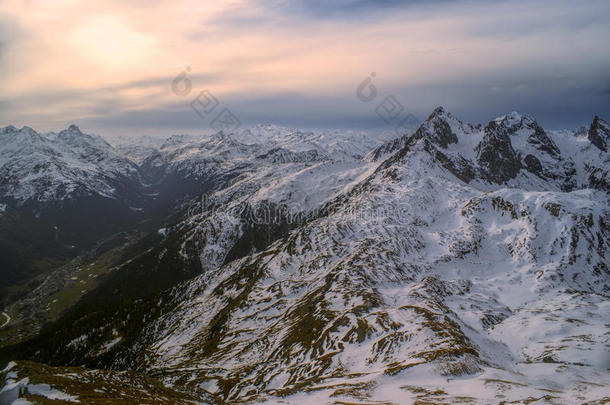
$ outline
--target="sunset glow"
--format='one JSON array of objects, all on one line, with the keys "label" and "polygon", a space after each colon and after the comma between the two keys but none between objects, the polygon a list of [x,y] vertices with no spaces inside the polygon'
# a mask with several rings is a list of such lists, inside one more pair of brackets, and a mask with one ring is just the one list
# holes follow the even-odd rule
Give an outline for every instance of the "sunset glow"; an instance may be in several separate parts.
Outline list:
[{"label": "sunset glow", "polygon": [[[591,109],[601,114],[608,112],[610,57],[607,47],[610,31],[607,21],[609,2],[526,1],[505,3],[492,1],[386,2],[384,7],[367,7],[367,1],[303,2],[241,0],[229,2],[112,1],[30,0],[10,0],[0,3],[1,66],[0,124],[32,125],[44,130],[56,129],[74,121],[95,131],[114,130],[127,134],[162,128],[198,132],[198,119],[188,111],[188,100],[175,96],[169,87],[172,79],[188,68],[194,90],[209,89],[250,123],[269,121],[302,126],[299,115],[307,115],[309,125],[351,127],[355,121],[378,125],[369,107],[355,101],[354,88],[372,71],[377,73],[377,85],[386,94],[395,94],[416,115],[426,114],[437,105],[443,105],[475,121],[516,107],[532,112],[552,126],[573,125],[588,121]],[[332,107],[336,115],[331,121],[322,113]],[[571,109],[570,117],[556,113]]]}]

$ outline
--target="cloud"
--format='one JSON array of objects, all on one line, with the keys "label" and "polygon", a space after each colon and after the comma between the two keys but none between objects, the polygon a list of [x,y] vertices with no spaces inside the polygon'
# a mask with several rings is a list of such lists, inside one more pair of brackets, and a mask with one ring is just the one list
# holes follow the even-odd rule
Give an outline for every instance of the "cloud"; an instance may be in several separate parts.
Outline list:
[{"label": "cloud", "polygon": [[264,1],[270,8],[279,9],[287,13],[298,15],[303,15],[315,18],[362,18],[373,17],[400,9],[408,9],[413,10],[417,8],[427,8],[431,6],[444,5],[451,3],[464,3],[466,0],[302,0],[290,1],[281,0],[273,2]]},{"label": "cloud", "polygon": [[[537,0],[442,0],[434,1],[412,0],[271,0],[235,0],[229,3],[186,0],[177,4],[168,0],[121,2],[117,0],[92,0],[84,4],[67,0],[31,1],[25,14],[21,0],[5,0],[0,6],[0,80],[1,124],[18,124],[53,129],[68,122],[85,122],[103,132],[104,128],[138,132],[184,128],[199,130],[199,123],[187,103],[200,90],[209,89],[246,123],[269,122],[298,126],[365,127],[381,126],[370,105],[361,104],[354,96],[356,87],[370,72],[376,72],[375,84],[383,97],[394,93],[412,113],[425,117],[436,105],[443,105],[470,120],[483,121],[513,109],[538,116],[551,126],[574,125],[597,113],[608,116],[608,92],[610,57],[607,50],[610,28],[604,18],[610,13],[610,3],[588,0],[582,2]],[[188,68],[193,93],[182,98],[171,92],[171,80]],[[1,30],[11,25],[10,36]]]}]

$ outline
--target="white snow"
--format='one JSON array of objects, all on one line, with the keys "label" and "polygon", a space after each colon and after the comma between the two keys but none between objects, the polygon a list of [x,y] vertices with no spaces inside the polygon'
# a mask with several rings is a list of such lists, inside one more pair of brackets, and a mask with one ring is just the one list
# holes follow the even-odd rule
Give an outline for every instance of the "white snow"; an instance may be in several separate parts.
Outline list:
[{"label": "white snow", "polygon": [[77,127],[72,126],[58,133],[40,134],[27,127],[20,129],[9,127],[0,129],[0,166],[4,182],[0,190],[0,195],[4,198],[9,197],[21,202],[28,200],[45,201],[66,199],[79,192],[85,195],[96,194],[110,198],[116,198],[112,182],[122,178],[140,181],[136,165],[120,155],[100,137],[81,133]]},{"label": "white snow", "polygon": [[[499,402],[580,403],[608,398],[608,292],[610,288],[607,270],[609,209],[607,192],[590,188],[590,173],[608,166],[608,154],[593,148],[584,134],[564,131],[546,133],[559,150],[558,155],[540,150],[531,138],[536,132],[534,120],[515,111],[494,121],[508,131],[513,148],[523,159],[528,153],[537,157],[550,175],[542,178],[522,169],[514,179],[496,185],[477,177],[467,184],[454,176],[418,142],[386,162],[360,158],[383,141],[360,135],[331,132],[316,133],[263,125],[238,133],[196,138],[178,136],[168,139],[150,161],[152,166],[203,178],[212,173],[238,172],[229,185],[208,195],[215,207],[200,207],[175,228],[183,230],[182,255],[199,254],[204,274],[168,292],[176,305],[154,322],[144,325],[138,346],[150,354],[139,367],[159,375],[178,375],[201,388],[218,393],[220,379],[230,378],[247,368],[231,391],[232,399],[246,399],[251,391],[263,392],[269,403],[325,403],[331,401],[356,402],[343,388],[357,388],[365,392],[355,399],[368,402],[495,403]],[[240,218],[240,208],[273,203],[311,214],[323,207],[329,208],[262,251],[225,264],[227,254],[250,223]],[[441,152],[478,170],[476,147],[483,141],[484,129],[463,124],[449,113],[439,113],[458,139]],[[286,397],[277,396],[303,382],[308,389]],[[216,351],[207,354],[200,348],[213,339]],[[98,347],[103,352],[121,341],[118,337]],[[210,324],[223,321],[210,340]],[[423,128],[432,132],[434,126],[428,121]],[[277,151],[277,161],[266,155]],[[175,230],[160,228],[162,235]]]},{"label": "white snow", "polygon": [[[445,170],[416,143],[402,159],[385,168],[367,160],[319,162],[294,171],[289,164],[282,167],[282,177],[266,166],[236,182],[234,186],[215,195],[224,204],[261,201],[292,203],[307,211],[358,188],[329,214],[309,223],[264,251],[221,267],[222,260],[215,260],[202,276],[190,282],[178,308],[162,318],[163,329],[154,327],[155,342],[150,349],[159,356],[150,364],[152,370],[179,369],[194,365],[190,353],[201,344],[207,326],[229,301],[243,292],[243,285],[224,286],[221,298],[215,291],[248,262],[263,272],[248,292],[246,304],[232,309],[217,349],[224,355],[199,360],[198,366],[223,374],[245,365],[257,364],[264,370],[266,393],[290,387],[290,377],[317,374],[323,381],[311,391],[279,399],[269,399],[269,403],[323,403],[332,400],[354,401],[352,397],[335,395],[332,385],[371,384],[369,401],[394,401],[400,403],[420,398],[418,390],[445,391],[426,399],[452,403],[462,397],[472,397],[473,403],[494,403],[500,394],[505,401],[542,400],[550,394],[565,402],[602,398],[608,374],[600,357],[606,350],[607,276],[591,270],[606,260],[594,247],[605,243],[603,223],[609,216],[606,192],[585,188],[585,174],[568,193],[552,179],[544,180],[524,172],[504,186],[476,180],[467,185]],[[269,353],[282,352],[294,309],[318,291],[325,291],[318,302],[337,317],[325,324],[320,351],[332,361],[326,370],[319,365],[318,355],[298,344],[282,357],[269,358]],[[452,349],[451,339],[432,329],[418,310],[450,318],[478,354],[460,358],[470,375],[443,377],[445,363],[433,362],[422,364],[421,353],[436,348]],[[546,158],[529,142],[531,118],[512,113],[496,121],[511,126],[525,125],[510,136],[518,153],[533,153],[554,170],[566,163],[552,157]],[[483,131],[448,118],[458,140],[442,152],[474,162]],[[208,239],[203,252],[225,252],[238,231],[221,220],[224,207],[202,222]],[[360,342],[344,340],[360,320],[376,326],[381,318],[397,327],[392,331],[378,327]],[[562,153],[583,140],[571,134],[550,134],[565,161],[582,159],[578,152]],[[362,312],[355,311],[366,303],[364,292],[375,292],[382,304]],[[403,371],[391,377],[385,370],[391,365],[406,366]],[[255,375],[242,385],[243,393],[255,385]],[[600,162],[599,152],[591,152],[591,162]],[[331,377],[338,370],[354,377]],[[577,231],[579,240],[570,242]]]},{"label": "white snow", "polygon": [[47,398],[51,400],[66,401],[67,402],[80,403],[77,396],[69,395],[60,391],[52,388],[47,384],[30,384],[25,386],[26,389],[29,394],[41,396]]}]

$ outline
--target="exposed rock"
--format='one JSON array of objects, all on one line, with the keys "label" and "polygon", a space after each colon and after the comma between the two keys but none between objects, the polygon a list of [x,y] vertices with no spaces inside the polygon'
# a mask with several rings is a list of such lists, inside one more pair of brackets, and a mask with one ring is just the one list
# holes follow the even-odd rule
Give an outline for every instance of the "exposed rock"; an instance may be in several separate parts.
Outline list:
[{"label": "exposed rock", "polygon": [[452,130],[448,121],[453,117],[445,111],[443,107],[437,107],[428,118],[426,122],[417,130],[415,134],[417,138],[425,138],[445,149],[447,148],[449,144],[454,144],[458,142],[458,137]]},{"label": "exposed rock", "polygon": [[516,177],[521,167],[521,163],[519,157],[513,148],[509,137],[505,128],[493,120],[485,127],[483,141],[476,147],[477,157],[477,161],[483,170],[483,176],[489,181],[497,183],[503,183]]},{"label": "exposed rock", "polygon": [[596,115],[589,129],[588,134],[588,138],[592,144],[602,151],[607,152],[607,148],[608,140],[610,137],[610,127],[608,123],[604,120],[597,116]]},{"label": "exposed rock", "polygon": [[526,165],[526,169],[532,173],[542,177],[542,165],[539,159],[538,159],[534,156],[530,154],[528,154],[524,159],[524,161]]},{"label": "exposed rock", "polygon": [[426,142],[424,148],[431,153],[436,160],[447,170],[459,179],[467,183],[475,179],[476,173],[470,162],[462,157],[452,160],[429,142]]},{"label": "exposed rock", "polygon": [[559,148],[555,144],[548,136],[544,130],[538,124],[534,122],[534,133],[528,137],[528,142],[533,145],[539,150],[555,156],[559,156],[560,152]]}]

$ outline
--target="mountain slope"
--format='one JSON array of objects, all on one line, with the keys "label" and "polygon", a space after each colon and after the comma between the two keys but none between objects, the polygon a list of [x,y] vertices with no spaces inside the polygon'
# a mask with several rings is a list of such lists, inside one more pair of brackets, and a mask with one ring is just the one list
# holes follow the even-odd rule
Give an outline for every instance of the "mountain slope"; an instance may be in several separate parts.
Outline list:
[{"label": "mountain slope", "polygon": [[[267,395],[288,394],[307,388],[334,386],[329,393],[340,391],[341,385],[379,385],[386,377],[405,369],[395,384],[407,384],[409,375],[425,374],[427,369],[437,376],[471,374],[508,381],[507,398],[519,399],[521,385],[528,384],[531,392],[543,397],[549,388],[568,399],[604,380],[604,367],[595,355],[604,349],[605,334],[602,320],[607,306],[608,272],[605,256],[608,246],[608,224],[607,195],[599,192],[526,192],[501,189],[490,194],[458,184],[425,155],[425,142],[420,142],[393,164],[379,171],[334,212],[307,225],[261,253],[223,267],[214,274],[197,279],[173,298],[180,306],[141,332],[150,354],[136,363],[175,382],[173,375],[217,390],[225,400],[262,399]],[[547,343],[537,334],[505,339],[515,323],[539,323],[555,312],[546,331]],[[557,313],[563,308],[590,308],[586,320],[580,312]],[[370,205],[370,213],[386,210],[381,217],[369,217],[361,207]],[[559,383],[550,384],[544,373],[557,373]],[[574,372],[585,376],[581,383],[569,383]],[[388,207],[399,216],[387,215]]]},{"label": "mountain slope", "polygon": [[115,152],[112,147],[99,137],[83,134],[78,127],[73,125],[61,132],[42,135],[27,127],[20,129],[11,126],[1,129],[2,147],[0,151],[0,161],[1,173],[0,194],[3,199],[12,199],[22,204],[32,200],[43,202],[68,199],[93,194],[109,198],[122,198],[121,192],[132,192],[140,182],[140,176],[137,166]]},{"label": "mountain slope", "polygon": [[[189,394],[173,390],[148,377],[133,372],[123,373],[116,373],[105,371],[86,370],[82,368],[52,368],[29,362],[20,362],[19,364],[11,363],[4,370],[0,371],[1,378],[7,380],[7,384],[0,394],[0,403],[5,404],[16,403],[17,398],[21,398],[22,404],[41,403],[71,403],[108,404],[108,397],[112,397],[112,404],[131,404],[135,403],[192,405],[201,404],[215,404],[215,401],[196,398]],[[28,375],[24,378],[20,378],[21,375]]]},{"label": "mountain slope", "polygon": [[84,134],[74,125],[60,132],[41,135],[27,127],[20,129],[10,126],[0,129],[0,202],[4,208],[0,216],[0,283],[4,286],[27,282],[33,277],[59,265],[74,257],[82,251],[91,247],[102,238],[124,229],[132,228],[144,218],[141,208],[147,198],[143,194],[141,174],[137,166],[119,154],[100,137]]},{"label": "mountain slope", "polygon": [[[102,208],[89,197],[70,196],[42,202],[6,205],[7,214],[0,218],[13,233],[7,233],[7,245],[13,243],[6,275],[15,277],[17,270],[24,270],[21,287],[9,286],[5,295],[6,309],[14,315],[9,336],[2,336],[2,340],[31,336],[46,315],[46,309],[53,307],[58,288],[74,284],[72,278],[87,277],[86,268],[90,265],[106,274],[95,283],[99,287],[85,298],[87,308],[110,304],[125,299],[132,300],[170,287],[207,269],[247,254],[254,250],[260,250],[299,224],[289,219],[304,217],[330,197],[338,193],[374,165],[360,161],[356,152],[379,143],[378,138],[361,136],[349,145],[344,133],[315,134],[268,126],[260,126],[237,134],[218,134],[206,137],[172,136],[156,149],[149,138],[144,145],[152,148],[147,158],[128,147],[114,149],[98,138],[75,132],[69,139],[99,146],[97,156],[128,154],[121,162],[131,167],[140,159],[146,162],[138,171],[140,184],[132,189],[139,192],[139,200],[130,202],[120,190],[111,198],[99,197]],[[131,247],[118,256],[131,259],[123,266],[109,265],[102,270],[99,261],[91,259],[108,241],[125,239],[122,233],[106,238],[113,230],[133,230],[130,241],[142,231],[153,233],[137,243],[140,256],[136,261]],[[242,223],[256,213],[267,217],[271,212],[281,220],[276,224],[244,227]],[[222,215],[207,212],[199,199],[191,199],[201,193],[206,193],[205,202],[220,206],[234,218],[227,222]],[[71,173],[68,163],[58,158],[57,164],[72,176],[64,181],[78,183],[80,172]],[[70,241],[89,240],[92,251],[82,252],[83,244],[65,243],[67,230],[72,230]],[[40,135],[45,144],[54,146],[57,134]],[[43,194],[56,183],[48,182],[41,185],[38,194]],[[193,216],[175,227],[175,216]],[[72,289],[73,300],[89,291]],[[318,192],[313,195],[304,191],[317,183]],[[26,208],[40,209],[47,210],[36,216]],[[102,158],[98,171],[103,174],[107,165]],[[86,219],[74,214],[83,211],[89,213]],[[294,142],[302,133],[303,141],[300,145]],[[321,152],[328,145],[334,153]],[[70,217],[58,217],[56,213],[64,213]],[[167,239],[158,236],[166,233],[171,235]],[[68,228],[71,222],[81,227]],[[34,279],[26,277],[41,273]],[[125,219],[124,211],[132,216]],[[27,331],[19,328],[28,324]],[[33,252],[26,251],[33,244]],[[36,258],[34,263],[25,261]]]},{"label": "mountain slope", "polygon": [[[239,175],[230,187],[212,193],[212,206],[206,205],[167,234],[184,241],[184,255],[200,254],[203,274],[166,291],[123,306],[77,318],[46,331],[38,340],[12,350],[22,356],[58,364],[82,364],[115,370],[137,370],[181,390],[227,402],[382,402],[483,403],[544,400],[552,403],[608,401],[607,321],[610,272],[607,258],[610,236],[607,182],[608,155],[588,133],[546,132],[533,119],[512,113],[480,127],[464,124],[443,109],[436,109],[414,134],[355,164],[358,170],[320,170],[337,162],[317,162],[305,167],[292,159],[278,171],[262,168]],[[227,253],[252,228],[251,242],[268,232],[269,219],[242,215],[244,209],[261,203],[266,210],[279,204],[296,205],[305,213],[296,226],[284,229],[259,247],[247,243],[235,256]],[[596,135],[603,131],[603,119],[592,123]],[[228,163],[250,156],[247,147]],[[316,199],[303,199],[314,191],[321,195]]]}]

